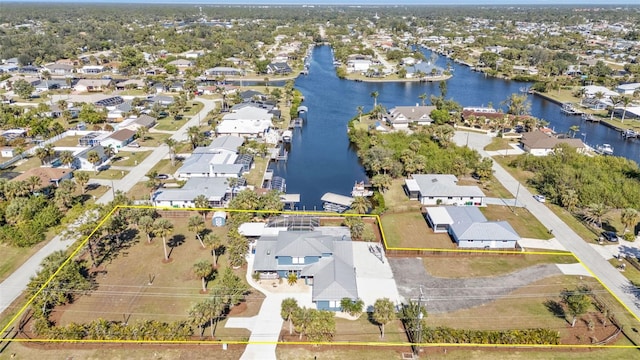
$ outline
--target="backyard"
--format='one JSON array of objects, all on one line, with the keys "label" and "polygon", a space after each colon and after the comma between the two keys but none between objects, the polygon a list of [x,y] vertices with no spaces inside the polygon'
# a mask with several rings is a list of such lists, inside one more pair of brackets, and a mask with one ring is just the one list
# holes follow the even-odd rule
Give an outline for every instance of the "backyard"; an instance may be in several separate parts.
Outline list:
[{"label": "backyard", "polygon": [[434,233],[428,224],[422,213],[416,210],[409,212],[387,213],[381,216],[382,229],[386,240],[386,248],[404,248],[455,249],[455,245],[447,233]]},{"label": "backyard", "polygon": [[[84,296],[80,296],[71,304],[55,308],[51,316],[57,325],[63,326],[72,322],[86,323],[99,318],[133,323],[148,320],[154,320],[170,322],[188,319],[188,312],[192,305],[207,298],[207,294],[201,294],[201,279],[193,273],[193,265],[200,260],[214,261],[210,249],[203,249],[192,231],[187,230],[188,217],[168,219],[174,224],[174,230],[167,240],[171,261],[166,264],[163,260],[162,238],[157,237],[149,244],[145,235],[138,234],[130,246],[92,270],[97,284],[97,289]],[[256,316],[264,298],[260,292],[251,291],[245,298],[244,302],[231,309],[232,316]],[[246,341],[250,333],[245,329],[228,329],[224,327],[225,320],[221,320],[216,328],[215,338],[231,341]],[[218,268],[206,286],[210,288],[217,283],[219,274],[227,267],[227,257],[223,253],[218,260]],[[212,228],[207,218],[207,229],[225,239],[227,228]],[[246,271],[241,268],[233,271],[243,279]]]}]

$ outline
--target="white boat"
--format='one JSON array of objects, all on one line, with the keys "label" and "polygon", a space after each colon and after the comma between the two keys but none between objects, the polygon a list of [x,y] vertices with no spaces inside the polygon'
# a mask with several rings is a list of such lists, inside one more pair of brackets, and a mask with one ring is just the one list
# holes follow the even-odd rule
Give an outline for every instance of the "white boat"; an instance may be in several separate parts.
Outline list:
[{"label": "white boat", "polygon": [[285,130],[282,134],[282,141],[285,143],[290,143],[292,140],[293,132],[289,130]]},{"label": "white boat", "polygon": [[354,197],[360,197],[358,196],[366,197],[371,196],[373,195],[373,191],[366,187],[364,183],[365,182],[356,182],[353,188],[352,189],[351,196]]},{"label": "white boat", "polygon": [[595,150],[596,153],[604,155],[613,155],[613,147],[609,144],[601,144],[603,145],[598,145]]}]

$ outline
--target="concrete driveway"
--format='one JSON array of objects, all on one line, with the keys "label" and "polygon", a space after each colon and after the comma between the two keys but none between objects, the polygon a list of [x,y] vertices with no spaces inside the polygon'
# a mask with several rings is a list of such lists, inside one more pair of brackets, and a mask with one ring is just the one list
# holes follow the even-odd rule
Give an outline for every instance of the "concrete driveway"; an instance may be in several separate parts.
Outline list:
[{"label": "concrete driveway", "polygon": [[369,251],[368,247],[377,245],[372,243],[353,241],[354,265],[356,269],[356,279],[358,294],[359,298],[365,302],[365,311],[371,311],[376,300],[382,298],[388,298],[396,304],[402,303],[402,299],[398,291],[392,270],[388,260],[382,255],[383,262],[375,255]]},{"label": "concrete driveway", "polygon": [[[519,182],[494,161],[493,167],[494,175],[511,194],[515,195],[519,188],[518,202],[523,202],[524,206],[545,226],[552,231],[559,243],[565,248],[575,254],[592,273],[599,278],[607,288],[611,290],[618,299],[640,320],[640,290],[636,289],[622,274],[604,259],[602,255],[580,237],[545,205],[533,199],[533,195],[525,186],[519,186]],[[456,144],[462,146],[466,145],[478,151],[484,158],[490,155],[482,149],[491,142],[491,137],[481,134],[466,132],[456,132],[453,139]]]}]

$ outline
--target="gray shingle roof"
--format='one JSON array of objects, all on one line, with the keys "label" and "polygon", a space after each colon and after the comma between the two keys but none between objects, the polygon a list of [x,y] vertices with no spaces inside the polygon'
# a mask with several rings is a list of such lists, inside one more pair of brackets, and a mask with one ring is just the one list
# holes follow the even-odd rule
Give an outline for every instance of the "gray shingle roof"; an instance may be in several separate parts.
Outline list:
[{"label": "gray shingle roof", "polygon": [[457,185],[457,178],[453,175],[427,174],[414,174],[412,176],[420,189],[420,193],[422,197],[437,196],[458,196],[485,197],[484,193],[476,186],[461,186]]}]

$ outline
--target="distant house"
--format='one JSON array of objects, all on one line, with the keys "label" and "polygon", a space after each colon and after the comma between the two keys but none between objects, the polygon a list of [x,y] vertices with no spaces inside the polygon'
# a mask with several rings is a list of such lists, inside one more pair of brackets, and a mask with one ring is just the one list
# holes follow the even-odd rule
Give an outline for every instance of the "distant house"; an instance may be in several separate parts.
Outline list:
[{"label": "distant house", "polygon": [[112,80],[106,79],[80,79],[73,88],[79,92],[100,92],[104,90],[111,85]]},{"label": "distant house", "polygon": [[254,270],[263,278],[286,278],[291,274],[295,274],[298,279],[303,279],[307,285],[312,285],[312,300],[319,310],[341,311],[340,303],[343,298],[358,300],[358,292],[356,280],[356,270],[354,266],[352,242],[346,227],[342,233],[333,234],[326,232],[321,227],[314,231],[280,231],[277,236],[263,236],[256,240]]},{"label": "distant house", "polygon": [[128,144],[132,142],[136,133],[135,131],[128,129],[122,129],[117,131],[116,131],[107,137],[103,139],[100,143],[103,147],[107,147],[111,146],[115,151],[116,153]]},{"label": "distant house", "polygon": [[134,89],[141,89],[145,87],[145,81],[140,79],[130,79],[124,81],[118,82],[115,86],[117,90],[123,90],[131,88]]},{"label": "distant house", "polygon": [[415,123],[419,125],[430,125],[433,121],[430,116],[431,112],[437,108],[434,106],[417,106],[397,106],[391,109],[385,117],[385,121],[391,126],[397,129],[404,129],[408,128],[409,123]]},{"label": "distant house", "polygon": [[468,207],[443,206],[445,207],[431,207],[427,208],[427,220],[434,232],[447,232],[460,248],[514,249],[520,237],[507,221],[488,221],[477,207]]},{"label": "distant house", "polygon": [[41,189],[46,187],[53,186],[57,187],[61,181],[72,178],[72,170],[65,168],[37,167],[36,168],[32,168],[12,179],[12,181],[24,181],[28,180],[32,176],[36,176],[40,178],[41,182]]},{"label": "distant house", "polygon": [[373,64],[371,60],[369,59],[353,59],[347,61],[347,72],[351,73],[356,72],[365,72],[369,70],[369,69]]},{"label": "distant house", "polygon": [[215,68],[211,68],[204,71],[205,76],[241,76],[245,73],[240,69],[239,69],[231,67],[213,67]]},{"label": "distant house", "polygon": [[73,74],[75,72],[75,68],[73,65],[57,63],[47,65],[42,69],[48,71],[51,75],[55,75],[62,76]]},{"label": "distant house", "polygon": [[212,177],[228,178],[230,177],[239,178],[244,173],[249,171],[253,162],[253,158],[249,155],[242,155],[238,154],[239,148],[244,142],[243,138],[235,136],[219,136],[207,147],[198,147],[193,152],[183,163],[177,172],[179,178]]},{"label": "distant house", "polygon": [[194,177],[188,179],[182,187],[177,189],[173,188],[161,188],[154,193],[151,198],[154,206],[159,207],[186,208],[196,208],[194,200],[198,196],[203,195],[208,199],[209,207],[216,208],[220,208],[225,207],[232,191],[228,185],[228,179],[221,177],[216,178],[210,177]]},{"label": "distant house", "polygon": [[413,174],[411,179],[405,179],[406,189],[411,199],[419,200],[422,205],[448,205],[471,206],[484,206],[485,194],[476,186],[463,186],[457,185],[458,179],[453,175],[429,174]]},{"label": "distant house", "polygon": [[640,90],[640,83],[629,83],[625,84],[617,85],[616,90],[617,92],[622,95],[633,95],[635,91]]},{"label": "distant house", "polygon": [[586,151],[586,147],[582,140],[573,138],[558,138],[544,132],[536,130],[537,131],[527,132],[522,134],[522,138],[520,139],[520,143],[523,149],[535,156],[545,156],[553,152],[555,147],[562,143],[566,144],[574,148],[579,152],[583,152]]},{"label": "distant house", "polygon": [[6,157],[11,158],[15,156],[15,148],[11,147],[3,147],[1,148],[0,149],[0,156],[2,157]]},{"label": "distant house", "polygon": [[267,72],[268,74],[281,75],[285,75],[289,74],[293,71],[292,70],[288,64],[284,62],[277,62],[273,63],[270,63],[267,67]]},{"label": "distant house", "polygon": [[191,67],[195,65],[194,61],[186,59],[177,59],[167,63],[170,65],[176,66],[178,68],[186,68]]},{"label": "distant house", "polygon": [[125,119],[124,121],[119,124],[118,129],[129,129],[135,132],[142,127],[149,129],[153,127],[157,122],[156,118],[146,114],[144,114],[137,117],[133,117]]},{"label": "distant house", "polygon": [[99,74],[105,71],[106,71],[106,67],[101,65],[85,65],[87,66],[83,66],[80,70],[81,73],[88,74]]}]

